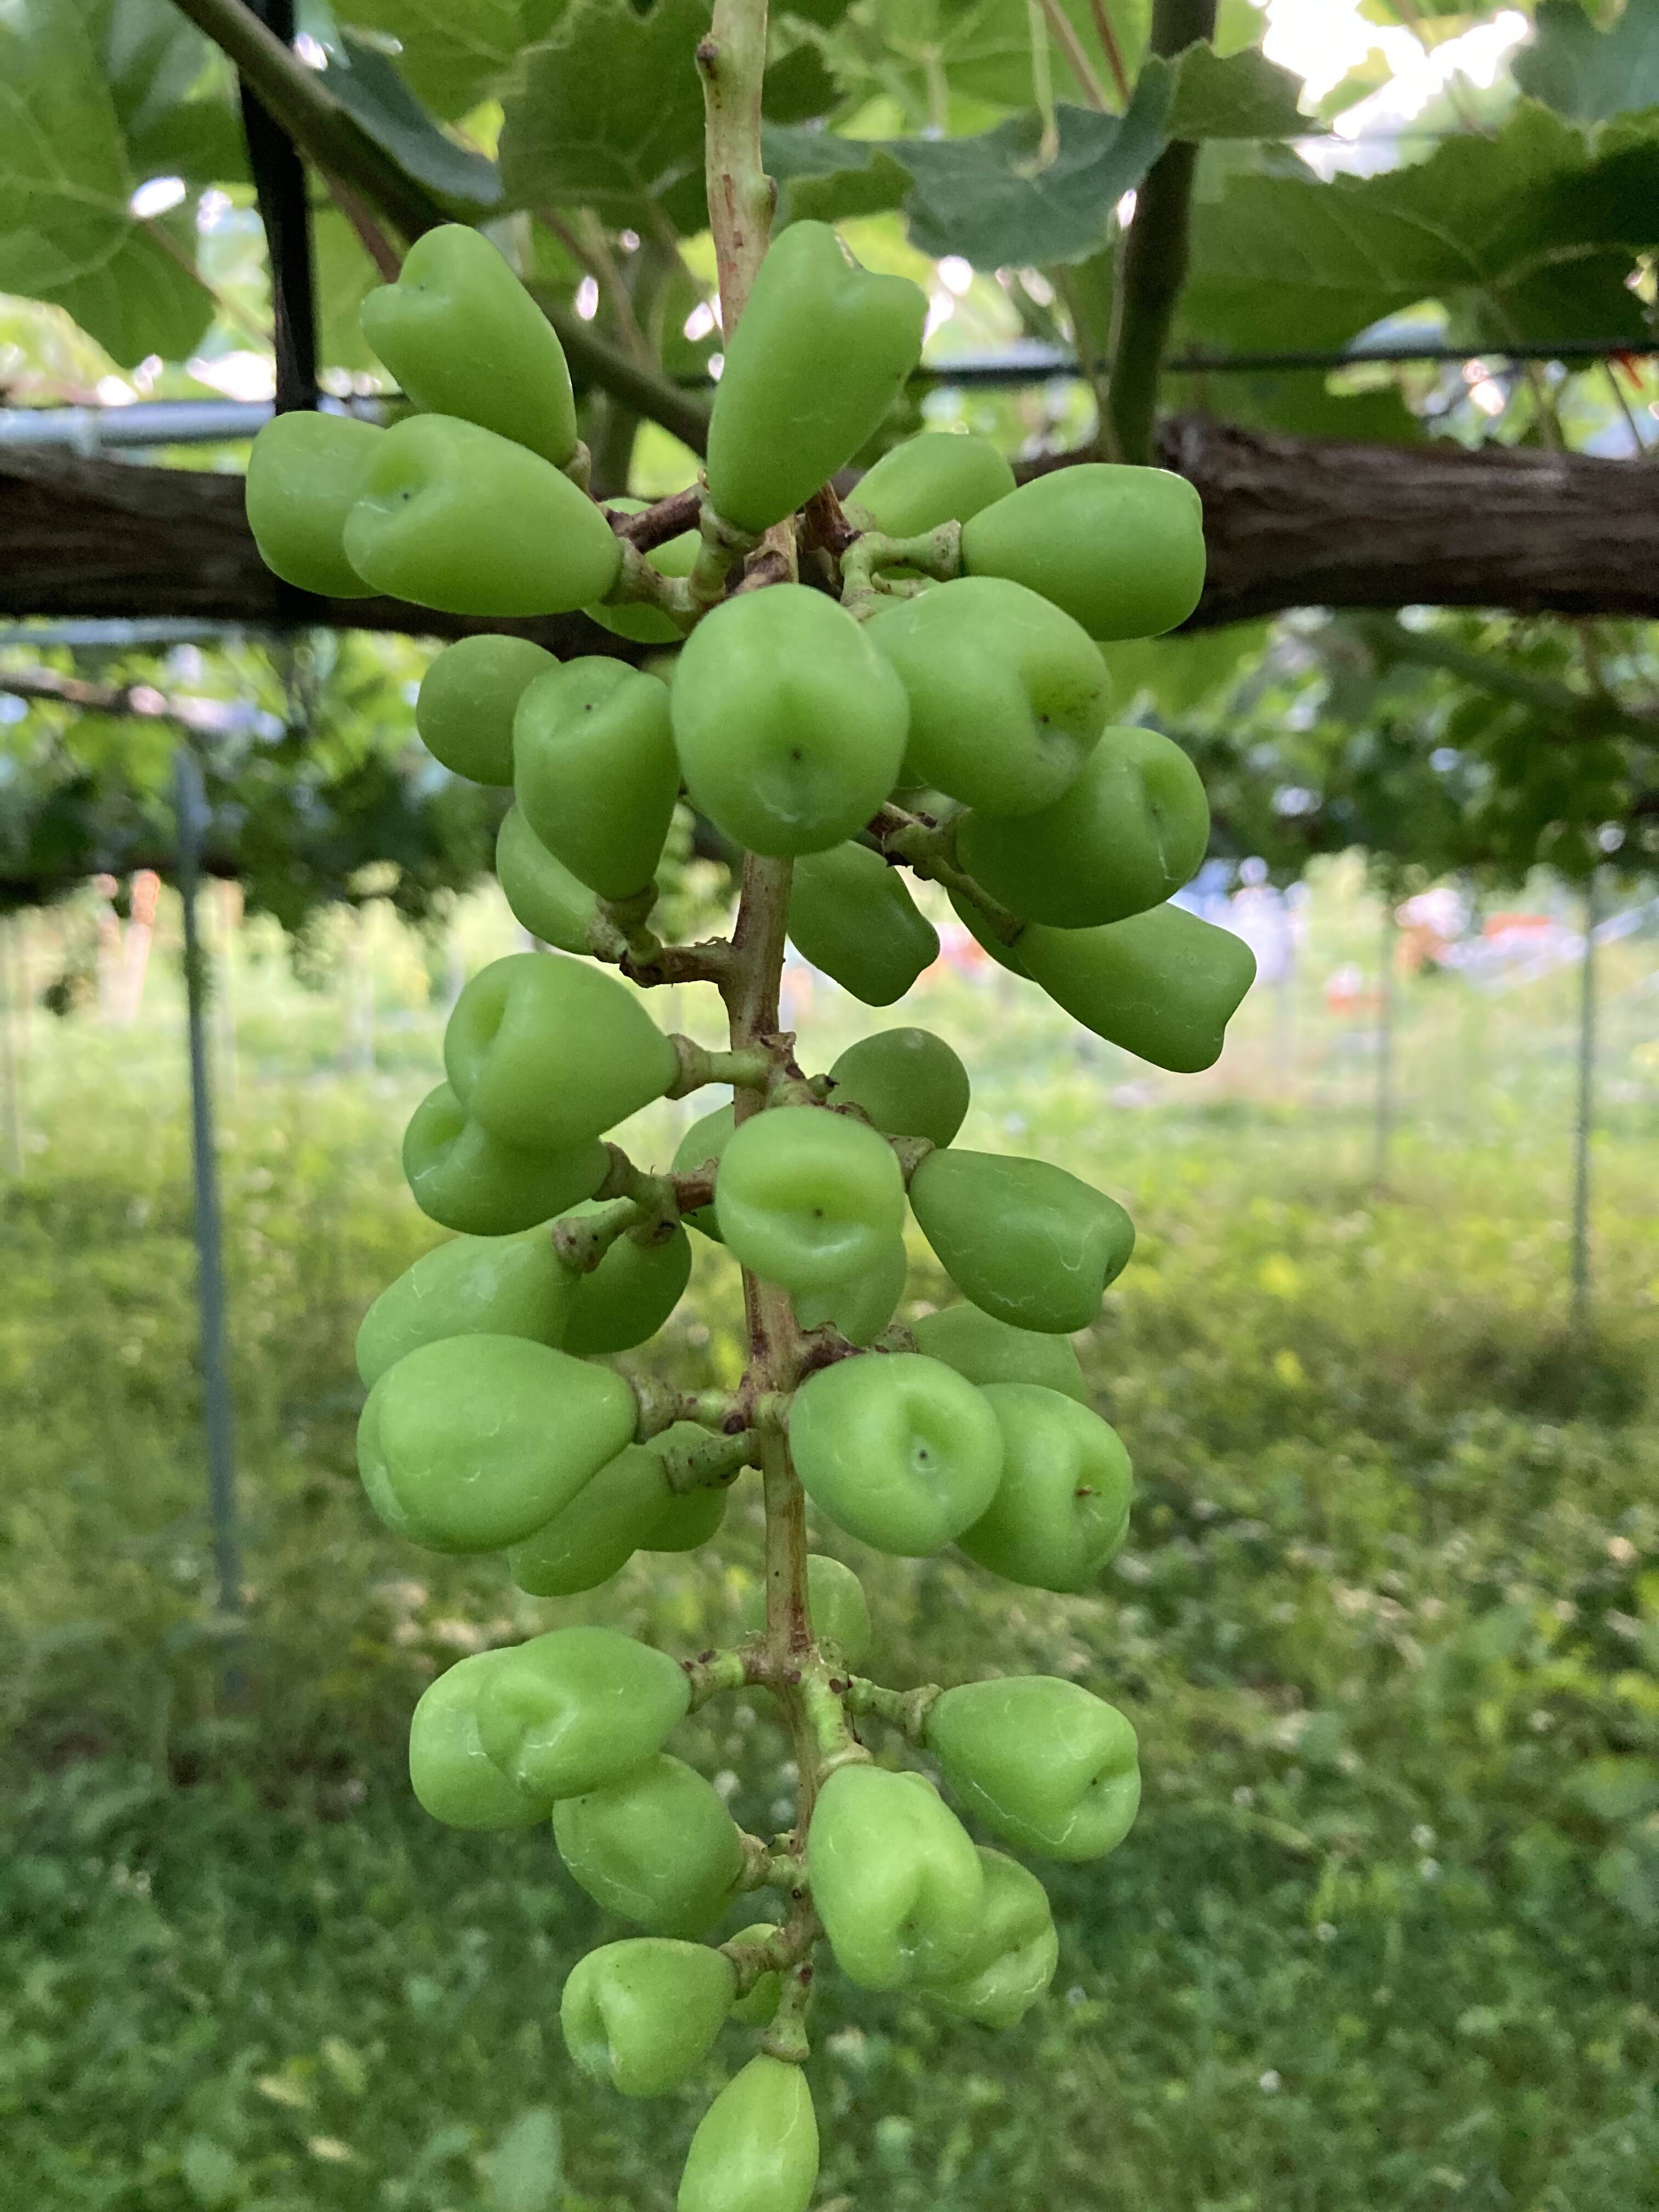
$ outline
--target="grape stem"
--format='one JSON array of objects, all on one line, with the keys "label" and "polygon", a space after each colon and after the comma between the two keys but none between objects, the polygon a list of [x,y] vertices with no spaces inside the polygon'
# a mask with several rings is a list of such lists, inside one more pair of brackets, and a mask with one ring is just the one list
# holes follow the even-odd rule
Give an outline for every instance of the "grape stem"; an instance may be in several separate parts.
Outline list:
[{"label": "grape stem", "polygon": [[863,839],[891,864],[902,863],[915,875],[934,882],[974,907],[1000,942],[1012,945],[1025,925],[1023,921],[994,898],[973,877],[961,869],[951,857],[956,816],[941,824],[927,817],[909,814],[889,802],[882,807],[867,825]]},{"label": "grape stem", "polygon": [[921,1685],[902,1692],[863,1678],[853,1676],[845,1682],[843,1692],[848,1710],[858,1714],[870,1714],[901,1729],[910,1741],[919,1744],[925,1742],[927,1717],[943,1692],[939,1685]]}]

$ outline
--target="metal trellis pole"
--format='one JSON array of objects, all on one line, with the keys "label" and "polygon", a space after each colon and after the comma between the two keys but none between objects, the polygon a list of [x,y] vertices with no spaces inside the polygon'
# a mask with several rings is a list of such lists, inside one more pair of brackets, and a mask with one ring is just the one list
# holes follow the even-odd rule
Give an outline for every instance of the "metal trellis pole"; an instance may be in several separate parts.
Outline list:
[{"label": "metal trellis pole", "polygon": [[220,1611],[228,1617],[240,1613],[241,1604],[235,1493],[233,1408],[228,1362],[226,1295],[206,1011],[206,981],[197,910],[205,798],[199,767],[189,745],[180,744],[175,757],[179,887],[183,914],[190,1075],[194,1232],[197,1253],[210,1520]]},{"label": "metal trellis pole", "polygon": [[1596,1040],[1596,988],[1595,940],[1600,907],[1598,876],[1593,870],[1585,890],[1574,1146],[1574,1184],[1572,1210],[1571,1274],[1571,1312],[1574,1328],[1581,1328],[1588,1322],[1591,1291],[1589,1237],[1591,1190],[1590,1151],[1594,1121]]}]

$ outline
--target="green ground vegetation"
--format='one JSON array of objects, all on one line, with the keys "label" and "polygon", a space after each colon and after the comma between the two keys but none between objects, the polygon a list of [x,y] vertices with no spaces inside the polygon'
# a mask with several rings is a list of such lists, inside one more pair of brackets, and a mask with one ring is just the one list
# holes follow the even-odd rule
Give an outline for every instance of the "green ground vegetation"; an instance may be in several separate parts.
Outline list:
[{"label": "green ground vegetation", "polygon": [[[1302,987],[1253,1000],[1218,1077],[1177,1086],[1073,1040],[1015,984],[943,980],[915,1012],[962,1046],[978,1087],[964,1141],[1041,1152],[1092,1176],[1132,1206],[1140,1248],[1082,1349],[1091,1382],[1133,1452],[1139,1490],[1131,1545],[1096,1596],[1013,1592],[956,1559],[902,1564],[828,1541],[867,1577],[878,1628],[872,1672],[896,1681],[1051,1670],[1123,1704],[1141,1733],[1147,1802],[1130,1840],[1100,1866],[1048,1870],[1063,1940],[1054,2000],[1004,2037],[947,2026],[902,1997],[823,2004],[812,2069],[830,2142],[823,2212],[1643,2212],[1659,2198],[1659,1455],[1650,1420],[1659,1353],[1651,942],[1609,953],[1593,1328],[1565,1319],[1571,972],[1492,998],[1453,978],[1412,986],[1399,1006],[1401,1117],[1386,1196],[1370,1188],[1369,1021],[1322,1012],[1323,973],[1375,939],[1353,884],[1322,893]],[[32,1023],[23,1176],[0,1186],[0,2122],[8,2200],[49,2212],[667,2212],[675,2157],[739,2039],[680,2095],[635,2106],[591,2089],[563,2059],[555,2014],[564,1970],[602,1931],[544,1835],[453,1835],[417,1811],[399,1770],[408,1712],[426,1680],[459,1654],[569,1618],[607,1619],[682,1650],[726,1638],[755,1584],[759,1519],[741,1497],[708,1552],[635,1564],[589,1600],[544,1603],[514,1593],[499,1563],[416,1558],[372,1520],[355,1482],[353,1331],[369,1297],[432,1239],[397,1180],[395,1133],[434,1066],[447,961],[389,934],[355,996],[299,989],[270,952],[237,975],[237,1082],[224,1128],[248,1620],[239,1638],[214,1614],[205,1516],[174,980],[159,959],[140,1024]],[[731,1700],[689,1723],[682,1743],[754,1829],[772,1826],[787,1750],[763,1711]],[[671,1371],[727,1381],[740,1360],[731,1263],[709,1247],[666,1341]],[[826,1062],[865,1020],[826,991],[811,1013]],[[479,910],[461,951],[482,957],[500,919]],[[665,1158],[668,1109],[629,1141]],[[918,1251],[913,1297],[939,1291]]]}]

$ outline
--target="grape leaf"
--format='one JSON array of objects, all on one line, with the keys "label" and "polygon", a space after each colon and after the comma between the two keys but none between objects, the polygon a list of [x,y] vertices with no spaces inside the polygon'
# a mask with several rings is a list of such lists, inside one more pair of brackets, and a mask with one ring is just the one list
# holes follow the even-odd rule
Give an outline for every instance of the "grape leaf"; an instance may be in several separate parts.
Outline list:
[{"label": "grape leaf", "polygon": [[191,351],[211,319],[212,301],[193,272],[193,234],[187,228],[139,223],[127,206],[135,183],[111,92],[88,22],[70,0],[36,0],[36,4],[0,12],[0,198],[8,217],[0,236],[0,289],[52,301],[63,307],[118,362],[127,366],[154,352],[175,359]]},{"label": "grape leaf", "polygon": [[1659,230],[1659,137],[1632,119],[1591,151],[1581,132],[1528,102],[1492,138],[1462,133],[1424,162],[1368,178],[1337,177],[1328,183],[1284,174],[1234,176],[1223,197],[1194,206],[1191,274],[1181,311],[1187,338],[1253,349],[1284,345],[1290,332],[1299,346],[1340,345],[1382,317],[1430,298],[1445,301],[1475,341],[1492,345],[1577,336],[1639,337],[1644,331],[1642,303],[1626,286],[1637,253]]},{"label": "grape leaf", "polygon": [[1209,45],[1198,42],[1177,57],[1178,73],[1169,123],[1170,137],[1184,139],[1273,139],[1304,137],[1322,128],[1299,112],[1300,82],[1292,73],[1267,60],[1259,50],[1248,50],[1221,58]]},{"label": "grape leaf", "polygon": [[1534,38],[1514,62],[1514,77],[1522,90],[1565,116],[1587,123],[1604,121],[1614,115],[1659,104],[1659,0],[1627,0],[1623,14],[1606,30],[1599,30],[1574,0],[1538,0]]},{"label": "grape leaf", "polygon": [[442,120],[462,115],[495,89],[529,33],[518,0],[342,0],[336,11],[342,26],[359,27],[398,41],[398,64],[402,76],[424,106]]},{"label": "grape leaf", "polygon": [[763,159],[780,192],[780,223],[806,218],[830,222],[899,208],[910,188],[911,179],[885,143],[843,137],[828,131],[768,125],[763,130]]},{"label": "grape leaf", "polygon": [[1142,179],[1164,145],[1174,76],[1168,64],[1154,61],[1143,69],[1129,109],[1121,118],[1067,106],[1056,109],[1060,150],[1048,167],[1036,167],[1042,128],[1036,114],[1018,116],[977,137],[901,141],[886,149],[909,171],[915,184],[905,203],[913,243],[927,253],[959,255],[981,269],[1073,262],[1091,256],[1105,244],[1115,202]]},{"label": "grape leaf", "polygon": [[364,297],[384,281],[347,220],[330,204],[314,209],[313,221],[319,359],[320,365],[357,372],[375,370],[380,366],[361,331],[360,311]]},{"label": "grape leaf", "polygon": [[659,0],[647,16],[637,15],[628,0],[574,0],[547,39],[525,51],[504,93],[501,159],[506,191],[514,205],[560,203],[587,205],[616,221],[647,222],[653,204],[661,207],[678,229],[690,234],[705,227],[702,91],[693,54],[709,22],[706,0]]},{"label": "grape leaf", "polygon": [[494,162],[457,143],[439,129],[383,52],[346,33],[329,58],[324,84],[368,135],[408,173],[447,201],[476,216],[497,207],[501,197],[501,178]]},{"label": "grape leaf", "polygon": [[1230,373],[1224,379],[1170,375],[1165,380],[1164,403],[1173,409],[1206,413],[1231,422],[1340,442],[1402,444],[1420,441],[1424,429],[1392,382],[1356,392],[1332,392],[1325,370],[1314,369],[1255,374]]},{"label": "grape leaf", "polygon": [[767,118],[786,125],[802,125],[827,113],[839,101],[839,89],[817,46],[807,41],[766,69],[763,83],[763,108]]}]

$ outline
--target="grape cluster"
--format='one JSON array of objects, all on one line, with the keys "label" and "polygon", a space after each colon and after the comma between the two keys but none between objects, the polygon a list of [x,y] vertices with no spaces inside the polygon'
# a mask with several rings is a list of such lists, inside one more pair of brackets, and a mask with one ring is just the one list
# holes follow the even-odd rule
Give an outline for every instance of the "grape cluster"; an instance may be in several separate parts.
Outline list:
[{"label": "grape cluster", "polygon": [[[428,1812],[464,1828],[550,1826],[567,1871],[599,1905],[645,1932],[595,1950],[568,1977],[561,2017],[575,2063],[630,2096],[672,2089],[735,2019],[762,2039],[698,2126],[680,2188],[681,2212],[803,2212],[817,2172],[805,2016],[817,1945],[861,1988],[922,1991],[950,2014],[997,2027],[1018,2020],[1052,1978],[1057,1943],[1042,1886],[1013,1857],[975,1844],[933,1779],[874,1763],[855,1723],[878,1720],[928,1753],[961,1812],[1022,1851],[1083,1861],[1121,1840],[1139,1794],[1134,1733],[1121,1713],[1070,1681],[1042,1677],[894,1690],[863,1676],[871,1625],[856,1576],[804,1547],[801,1493],[833,1527],[884,1553],[926,1558],[951,1545],[1018,1585],[1085,1589],[1125,1540],[1132,1474],[1122,1441],[1091,1407],[1067,1334],[1090,1325],[1134,1243],[1123,1209],[1057,1165],[958,1149],[969,1085],[949,1044],[915,1027],[872,1036],[809,1077],[775,1012],[781,933],[865,1004],[897,1001],[939,950],[904,872],[939,881],[988,951],[1098,1033],[1169,1069],[1209,1066],[1253,970],[1239,941],[1168,902],[1205,852],[1206,799],[1186,757],[1158,734],[1108,725],[1109,641],[1166,630],[1190,613],[1203,579],[1200,512],[1187,483],[1157,470],[1079,465],[1018,487],[1001,455],[973,437],[916,436],[873,467],[843,513],[823,486],[872,433],[919,355],[925,303],[914,285],[862,270],[823,225],[800,222],[772,245],[727,349],[697,515],[592,501],[559,344],[494,246],[465,228],[432,232],[363,310],[366,331],[418,410],[386,430],[322,415],[278,417],[255,445],[247,507],[264,558],[291,583],[337,597],[383,590],[452,613],[497,618],[583,608],[635,646],[678,645],[665,678],[602,654],[564,662],[511,635],[471,635],[436,657],[416,707],[427,745],[456,773],[513,789],[496,861],[514,913],[554,951],[501,958],[471,979],[447,1023],[442,1082],[414,1113],[403,1158],[416,1203],[454,1236],[383,1292],[362,1325],[361,1473],[374,1510],[411,1541],[451,1553],[504,1551],[518,1585],[541,1596],[593,1589],[637,1551],[684,1550],[713,1536],[733,1480],[759,1468],[769,1522],[767,1610],[737,1648],[679,1661],[606,1627],[567,1626],[454,1665],[420,1699],[410,1729],[410,1778]],[[741,1833],[711,1784],[665,1748],[678,1722],[708,1698],[747,1686],[773,1691],[793,1734],[802,1785],[798,1825],[772,1838]],[[663,1327],[688,1283],[691,1232],[723,1243],[744,1270],[752,1364],[737,1390],[678,1393],[610,1364]],[[683,794],[751,856],[732,939],[666,945],[649,928],[663,842]],[[641,1105],[727,1082],[735,1101],[694,1123],[665,1173],[641,1170],[605,1133]],[[732,1014],[729,1051],[667,1036],[597,959],[643,983],[702,977]],[[961,1297],[902,1328],[907,1212]],[[709,1933],[759,1890],[783,1908],[720,1942]]]}]

